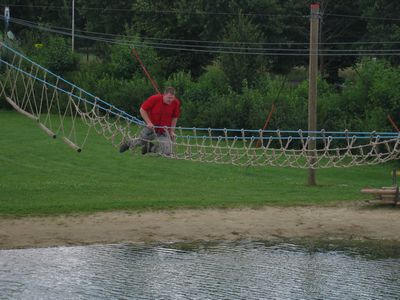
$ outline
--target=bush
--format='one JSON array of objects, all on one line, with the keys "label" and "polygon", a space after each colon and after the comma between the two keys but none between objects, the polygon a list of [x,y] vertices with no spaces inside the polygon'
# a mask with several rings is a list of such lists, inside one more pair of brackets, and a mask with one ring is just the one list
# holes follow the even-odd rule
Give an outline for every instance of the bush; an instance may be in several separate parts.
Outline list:
[{"label": "bush", "polygon": [[398,68],[391,66],[386,60],[381,60],[363,59],[356,67],[357,76],[352,79],[347,80],[341,93],[341,100],[339,104],[341,109],[346,128],[350,130],[363,131],[369,131],[373,130],[382,131],[392,131],[393,129],[387,119],[388,114],[393,116],[397,125],[400,121],[400,117],[396,114],[400,105],[400,73]]},{"label": "bush", "polygon": [[[136,76],[141,76],[146,79],[146,76],[141,66],[136,57],[133,53],[131,47],[124,45],[115,45],[111,47],[109,68],[109,72],[116,78],[123,79],[130,79]],[[160,60],[153,48],[142,48],[137,51],[140,59],[147,70],[153,78],[161,78],[163,75],[162,70],[162,66]]]},{"label": "bush", "polygon": [[207,91],[211,95],[216,95],[227,94],[231,92],[231,87],[229,84],[229,80],[228,78],[222,69],[218,64],[213,64],[215,65],[210,65],[205,68],[205,72],[199,77],[197,86],[201,90]]},{"label": "bush", "polygon": [[215,65],[206,67],[206,72],[196,81],[192,78],[191,74],[186,72],[179,72],[172,75],[165,84],[176,88],[178,98],[182,99],[182,112],[179,124],[186,127],[208,127],[213,126],[210,124],[221,124],[221,122],[215,119],[220,117],[220,111],[216,112],[213,112],[214,109],[218,109],[221,107],[225,107],[229,105],[222,100],[223,96],[232,93],[226,76],[219,66]]},{"label": "bush", "polygon": [[146,82],[144,78],[135,78],[131,80],[119,80],[109,76],[106,76],[98,81],[97,87],[95,93],[95,94],[104,100],[125,111],[130,114],[133,114],[140,117],[139,108],[142,102],[148,97],[152,94],[152,89],[151,85]]},{"label": "bush", "polygon": [[36,48],[33,53],[33,60],[45,67],[49,69],[58,75],[60,75],[66,72],[75,70],[78,65],[79,58],[77,54],[72,52],[70,46],[66,43],[64,38],[59,37],[49,37],[47,41],[44,42],[42,48]]},{"label": "bush", "polygon": [[94,94],[97,88],[98,82],[101,79],[107,76],[108,70],[106,65],[101,63],[95,62],[89,62],[89,63],[82,65],[80,69],[77,71],[69,73],[68,76],[71,82],[75,83],[76,85],[89,92]]}]

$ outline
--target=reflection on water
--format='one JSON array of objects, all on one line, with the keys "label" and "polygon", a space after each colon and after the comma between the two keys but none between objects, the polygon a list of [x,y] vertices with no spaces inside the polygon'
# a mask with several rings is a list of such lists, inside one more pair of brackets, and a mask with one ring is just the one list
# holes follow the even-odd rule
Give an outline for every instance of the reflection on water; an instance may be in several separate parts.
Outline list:
[{"label": "reflection on water", "polygon": [[0,250],[0,299],[6,299],[248,299],[400,299],[400,259],[386,259],[370,260],[363,257],[342,252],[320,252],[310,253],[293,245],[283,244],[272,246],[261,243],[221,243],[216,245],[200,247],[194,250],[179,250],[171,245],[155,246],[112,245],[10,250]]}]

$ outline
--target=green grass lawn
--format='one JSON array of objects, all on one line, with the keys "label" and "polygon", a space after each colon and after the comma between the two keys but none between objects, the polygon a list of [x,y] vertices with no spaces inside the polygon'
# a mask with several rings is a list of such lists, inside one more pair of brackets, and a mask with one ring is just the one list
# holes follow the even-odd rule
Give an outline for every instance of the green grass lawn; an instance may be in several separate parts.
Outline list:
[{"label": "green grass lawn", "polygon": [[132,154],[128,152],[121,154],[106,140],[92,131],[82,153],[75,152],[59,139],[50,139],[34,122],[15,112],[0,111],[0,214],[17,216],[32,215],[48,215],[78,213],[89,213],[98,211],[220,207],[255,207],[265,205],[327,205],[340,201],[348,201],[372,198],[359,192],[365,186],[379,187],[391,184],[391,170],[395,164],[360,167],[345,169],[326,169],[317,171],[318,187],[307,187],[307,170],[263,167],[252,168],[200,163],[145,156],[138,153]]}]

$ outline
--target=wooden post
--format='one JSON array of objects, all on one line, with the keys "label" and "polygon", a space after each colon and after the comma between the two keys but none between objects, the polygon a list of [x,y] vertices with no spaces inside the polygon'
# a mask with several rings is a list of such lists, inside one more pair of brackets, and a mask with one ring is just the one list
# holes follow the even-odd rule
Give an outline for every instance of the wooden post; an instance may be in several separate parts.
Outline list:
[{"label": "wooden post", "polygon": [[[318,54],[319,20],[319,4],[311,4],[310,32],[309,72],[309,92],[308,115],[308,131],[312,131],[315,132],[317,129],[317,84],[318,62]],[[314,139],[309,142],[309,159],[311,164],[314,164],[316,160],[316,140]],[[316,185],[316,170],[312,168],[309,168],[308,173],[308,185],[312,186]],[[309,137],[313,138],[317,135],[315,133],[309,133]]]}]

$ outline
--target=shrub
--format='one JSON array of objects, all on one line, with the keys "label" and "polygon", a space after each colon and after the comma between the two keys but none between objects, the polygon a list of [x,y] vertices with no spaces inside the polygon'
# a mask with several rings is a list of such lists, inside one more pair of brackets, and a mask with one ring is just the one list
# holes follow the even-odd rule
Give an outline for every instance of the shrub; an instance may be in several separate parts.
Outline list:
[{"label": "shrub", "polygon": [[104,100],[129,113],[134,115],[139,116],[139,108],[141,104],[146,98],[152,94],[152,89],[151,85],[146,82],[144,78],[135,78],[131,80],[121,80],[108,76],[106,76],[98,81],[97,87],[95,93],[98,96]]},{"label": "shrub", "polygon": [[346,80],[341,96],[342,101],[339,103],[345,123],[346,128],[350,130],[365,131],[375,130],[380,131],[393,130],[390,125],[387,119],[387,113],[393,116],[397,124],[400,120],[399,116],[395,114],[400,106],[400,73],[398,68],[391,66],[386,60],[380,60],[364,59],[357,65],[355,70],[358,75],[351,80]]},{"label": "shrub", "polygon": [[215,65],[210,65],[205,68],[205,72],[199,77],[197,86],[201,90],[205,90],[211,95],[217,95],[226,94],[230,93],[231,89],[228,78],[222,69],[218,64],[213,64]]},{"label": "shrub", "polygon": [[49,37],[47,41],[44,42],[42,48],[36,48],[33,53],[33,60],[54,72],[55,73],[60,75],[66,72],[75,70],[77,68],[79,59],[77,54],[72,52],[70,46],[66,43],[64,38],[58,37]]},{"label": "shrub", "polygon": [[[146,79],[146,76],[141,66],[136,57],[132,51],[131,47],[124,45],[115,45],[111,47],[109,68],[109,72],[116,78],[125,79],[130,79],[136,76],[141,76]],[[154,49],[150,48],[142,48],[137,51],[140,59],[147,70],[153,78],[161,78],[163,74],[162,73],[162,66],[159,58]]]}]

